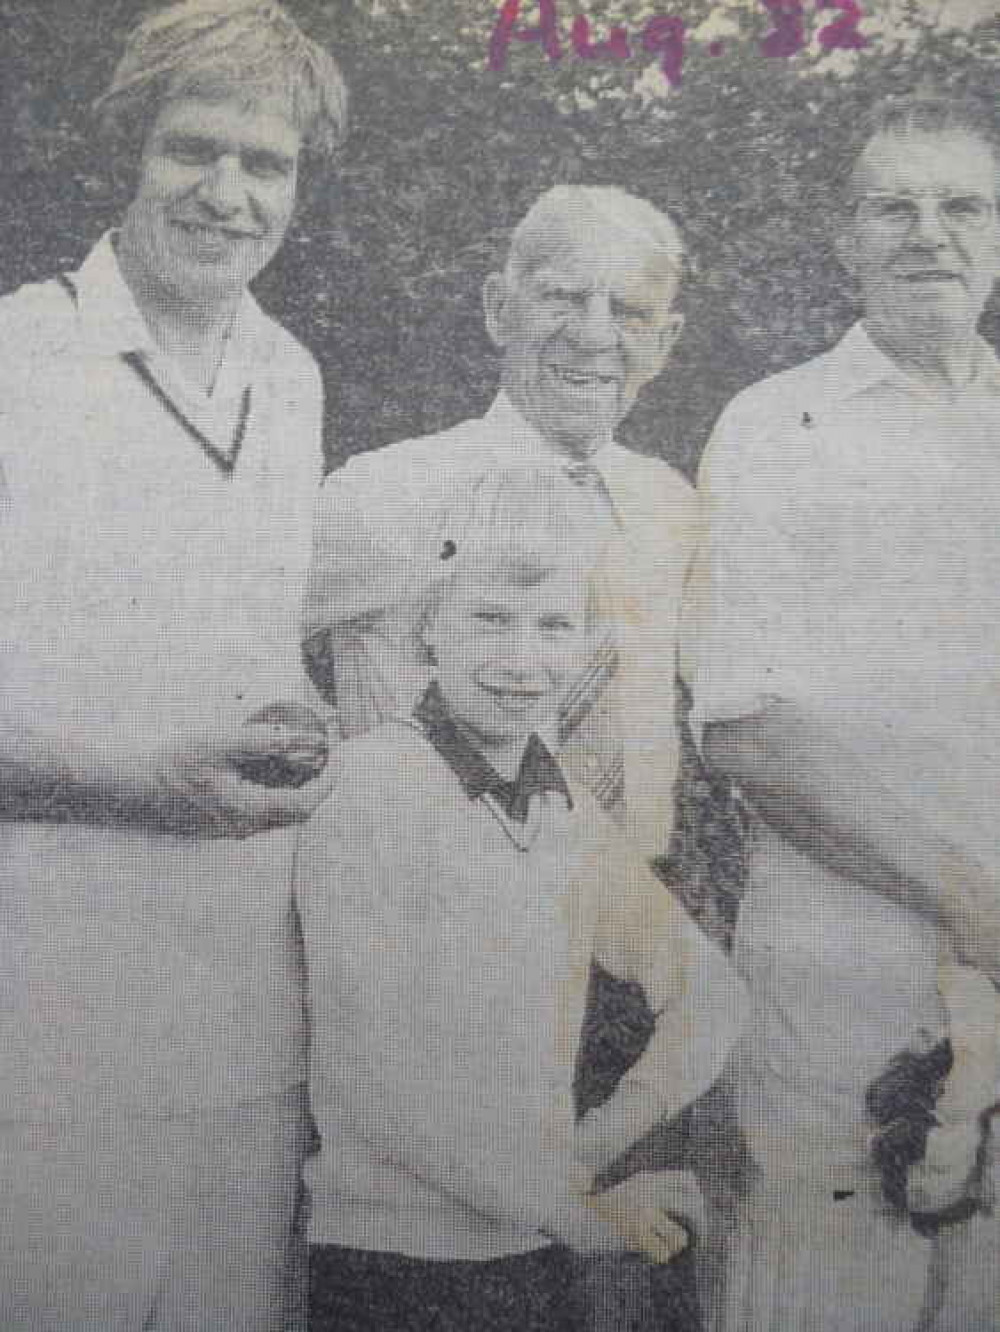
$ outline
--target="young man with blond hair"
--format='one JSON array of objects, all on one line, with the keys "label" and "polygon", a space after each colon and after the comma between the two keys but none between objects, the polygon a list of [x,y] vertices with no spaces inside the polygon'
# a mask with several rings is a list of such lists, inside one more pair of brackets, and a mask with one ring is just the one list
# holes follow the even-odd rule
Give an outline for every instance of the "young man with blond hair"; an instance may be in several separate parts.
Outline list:
[{"label": "young man with blond hair", "polygon": [[336,64],[276,4],[203,0],[166,6],[135,27],[98,113],[118,170],[130,176],[131,199],[119,228],[102,237],[79,268],[0,301],[4,357],[0,398],[0,612],[5,697],[0,722],[0,872],[5,898],[0,1116],[0,1323],[7,1332],[181,1332],[281,1332],[286,1320],[286,1268],[304,1137],[301,979],[289,898],[293,830],[322,795],[319,782],[287,790],[250,783],[238,765],[274,744],[275,727],[243,723],[266,703],[307,698],[296,632],[314,494],[321,470],[321,383],[313,358],[258,307],[246,288],[278,251],[293,215],[304,148],[328,157],[344,128],[345,92]]}]

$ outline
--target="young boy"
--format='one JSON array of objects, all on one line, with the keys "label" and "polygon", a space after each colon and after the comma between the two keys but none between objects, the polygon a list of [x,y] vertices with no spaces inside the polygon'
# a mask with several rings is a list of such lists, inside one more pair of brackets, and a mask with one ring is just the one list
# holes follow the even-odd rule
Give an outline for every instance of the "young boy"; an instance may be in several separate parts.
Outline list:
[{"label": "young boy", "polygon": [[[339,789],[306,828],[297,861],[296,891],[305,940],[311,1013],[311,1096],[323,1147],[306,1174],[313,1196],[311,1328],[380,1332],[483,1328],[525,1332],[577,1327],[568,1296],[569,1252],[635,1249],[663,1262],[682,1249],[699,1210],[697,1187],[684,1171],[641,1175],[602,1195],[589,1195],[594,1176],[659,1119],[674,1114],[714,1079],[735,1033],[740,996],[727,965],[594,805],[568,786],[550,747],[561,697],[583,663],[598,613],[579,532],[580,491],[556,469],[498,477],[485,517],[448,556],[420,627],[435,678],[413,713],[338,748]],[[570,1086],[592,960],[642,986],[659,1022],[647,1050],[609,1101],[575,1126]]]}]

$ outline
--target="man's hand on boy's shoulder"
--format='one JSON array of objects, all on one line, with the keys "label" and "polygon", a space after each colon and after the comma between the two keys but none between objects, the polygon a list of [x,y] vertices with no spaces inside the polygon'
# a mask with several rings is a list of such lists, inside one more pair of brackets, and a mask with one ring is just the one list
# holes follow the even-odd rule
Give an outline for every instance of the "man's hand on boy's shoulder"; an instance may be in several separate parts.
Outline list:
[{"label": "man's hand on boy's shoulder", "polygon": [[590,1204],[606,1224],[620,1236],[629,1250],[642,1253],[655,1263],[666,1263],[687,1248],[705,1230],[705,1208],[700,1188],[693,1174],[684,1170],[641,1171],[616,1186],[590,1198]]}]

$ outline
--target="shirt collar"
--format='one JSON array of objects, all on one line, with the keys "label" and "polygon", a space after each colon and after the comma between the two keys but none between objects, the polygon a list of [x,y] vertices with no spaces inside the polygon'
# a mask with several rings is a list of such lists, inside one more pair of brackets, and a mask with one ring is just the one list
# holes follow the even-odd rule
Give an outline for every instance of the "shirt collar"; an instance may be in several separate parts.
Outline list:
[{"label": "shirt collar", "polygon": [[[491,435],[508,441],[512,439],[521,445],[527,452],[542,452],[547,459],[562,463],[572,464],[578,461],[564,451],[551,444],[538,429],[525,418],[514,405],[506,391],[501,389],[483,420]],[[610,434],[596,449],[584,462],[596,464],[614,442]]]},{"label": "shirt collar", "polygon": [[[883,383],[900,384],[912,390],[925,391],[920,381],[904,370],[874,343],[863,324],[859,320],[824,358],[824,387],[829,398],[835,400],[847,398]],[[977,337],[972,385],[987,386],[1000,392],[1000,363],[990,345],[981,337]]]},{"label": "shirt collar", "polygon": [[[70,276],[86,346],[97,353],[111,356],[131,352],[139,352],[149,356],[157,355],[158,349],[122,273],[113,246],[115,233],[110,231],[104,234],[76,272]],[[269,334],[269,321],[249,292],[245,292],[237,311],[226,357],[235,364],[266,362],[273,353],[273,339]]]},{"label": "shirt collar", "polygon": [[516,779],[512,781],[502,777],[459,727],[451,714],[436,682],[432,682],[414,710],[414,717],[420,723],[428,740],[457,776],[470,800],[489,794],[496,798],[510,817],[523,822],[527,815],[531,796],[542,791],[552,791],[562,795],[571,810],[573,803],[567,784],[557,761],[537,734],[531,736],[525,748]]}]

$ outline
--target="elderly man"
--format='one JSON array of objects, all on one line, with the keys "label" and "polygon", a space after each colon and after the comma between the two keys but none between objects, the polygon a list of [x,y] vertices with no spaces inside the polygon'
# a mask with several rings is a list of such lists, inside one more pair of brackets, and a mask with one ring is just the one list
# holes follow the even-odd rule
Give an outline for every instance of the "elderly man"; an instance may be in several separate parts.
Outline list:
[{"label": "elderly man", "polygon": [[135,190],[120,229],[102,237],[79,269],[0,301],[4,351],[0,398],[3,708],[0,724],[0,874],[4,889],[0,1142],[0,1323],[7,1332],[137,1332],[141,1329],[277,1332],[285,1325],[286,1271],[303,1138],[301,981],[290,904],[291,827],[322,797],[319,781],[294,790],[251,784],[238,768],[276,746],[293,758],[319,754],[295,729],[243,724],[265,705],[308,696],[298,650],[298,620],[321,457],[321,386],[314,360],[255,304],[246,287],[277,252],[293,213],[302,149],[328,155],[343,132],[345,89],[331,57],[305,38],[278,5],[200,1],[166,7],[134,29],[99,112],[116,152],[127,153]]},{"label": "elderly man", "polygon": [[672,309],[684,261],[681,241],[671,220],[644,201],[611,187],[557,186],[538,199],[514,232],[505,270],[487,277],[484,290],[486,327],[502,358],[501,389],[487,415],[431,436],[357,456],[327,480],[319,508],[314,568],[307,608],[307,631],[332,663],[332,690],[345,734],[360,733],[386,712],[409,711],[429,681],[411,623],[421,589],[480,520],[474,495],[489,471],[544,464],[563,469],[593,492],[595,523],[603,524],[609,539],[603,582],[617,628],[564,701],[558,740],[569,774],[587,783],[607,809],[626,809],[630,831],[649,855],[664,851],[668,843],[678,754],[672,703],[678,611],[694,538],[695,507],[689,485],[666,463],[627,451],[612,436],[642,388],[660,372],[681,329],[682,317]]},{"label": "elderly man", "polygon": [[[756,813],[749,886],[736,947],[755,1001],[734,1072],[740,1115],[758,1169],[733,1255],[726,1332],[945,1331],[1000,1328],[1000,1238],[993,1218],[957,1219],[977,1206],[978,1116],[995,1098],[996,1005],[984,975],[1000,981],[1000,848],[994,796],[1000,769],[1000,527],[1000,365],[975,328],[1000,268],[997,145],[973,107],[919,96],[885,104],[848,180],[836,246],[842,264],[860,288],[864,316],[829,353],[745,391],[723,414],[703,465],[710,526],[696,703],[710,761],[741,783]],[[949,1033],[958,1082],[979,1092],[939,1098],[933,1172],[960,1171],[949,1226],[940,1229],[918,1190],[882,1190],[868,1147],[881,1116],[871,1086],[919,1064],[920,1052]],[[964,1006],[947,1004],[956,974],[968,995]]]}]

